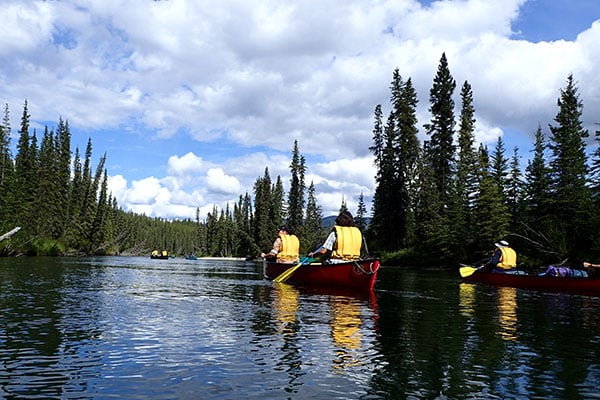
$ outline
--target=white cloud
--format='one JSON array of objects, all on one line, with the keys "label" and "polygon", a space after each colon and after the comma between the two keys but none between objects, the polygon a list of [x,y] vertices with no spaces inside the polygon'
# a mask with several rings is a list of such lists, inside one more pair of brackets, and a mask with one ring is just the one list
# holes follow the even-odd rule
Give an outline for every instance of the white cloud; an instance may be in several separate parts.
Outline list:
[{"label": "white cloud", "polygon": [[182,175],[199,173],[204,169],[204,164],[202,158],[197,156],[194,153],[190,152],[179,158],[176,154],[170,157],[169,157],[167,169],[167,173],[170,175],[180,176]]},{"label": "white cloud", "polygon": [[206,181],[206,186],[210,191],[234,196],[240,194],[241,187],[239,182],[236,177],[226,175],[221,168],[212,168],[207,172]]},{"label": "white cloud", "polygon": [[132,184],[131,190],[127,192],[126,201],[127,203],[132,204],[145,205],[152,204],[161,191],[161,187],[160,183],[158,179],[154,177],[150,177],[137,181],[133,181]]}]

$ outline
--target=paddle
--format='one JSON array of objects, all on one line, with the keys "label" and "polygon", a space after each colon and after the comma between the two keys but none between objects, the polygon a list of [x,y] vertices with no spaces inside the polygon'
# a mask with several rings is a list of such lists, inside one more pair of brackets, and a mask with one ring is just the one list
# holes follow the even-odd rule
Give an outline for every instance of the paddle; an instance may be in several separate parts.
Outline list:
[{"label": "paddle", "polygon": [[304,257],[300,262],[300,263],[286,270],[274,279],[272,280],[275,282],[282,283],[280,282],[285,282],[297,269],[303,265],[311,262],[315,260],[314,259],[306,257]]},{"label": "paddle", "polygon": [[485,266],[475,267],[463,264],[459,264],[462,266],[459,270],[460,274],[462,278],[465,278],[470,276],[477,271],[483,268]]}]

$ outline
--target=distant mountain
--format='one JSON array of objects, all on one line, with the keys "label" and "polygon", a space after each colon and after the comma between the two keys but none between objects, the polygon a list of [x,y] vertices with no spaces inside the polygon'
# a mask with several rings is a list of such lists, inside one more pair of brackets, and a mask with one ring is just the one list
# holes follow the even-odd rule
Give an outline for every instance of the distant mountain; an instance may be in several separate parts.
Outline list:
[{"label": "distant mountain", "polygon": [[335,215],[331,216],[325,217],[322,219],[322,226],[328,230],[335,225],[335,220],[337,216]]}]

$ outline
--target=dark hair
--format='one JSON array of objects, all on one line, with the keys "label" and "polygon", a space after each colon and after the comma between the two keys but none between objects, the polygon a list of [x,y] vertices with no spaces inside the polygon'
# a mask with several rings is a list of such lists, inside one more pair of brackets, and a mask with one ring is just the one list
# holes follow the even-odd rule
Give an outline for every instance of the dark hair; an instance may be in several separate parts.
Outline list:
[{"label": "dark hair", "polygon": [[280,226],[278,230],[280,231],[284,231],[288,232],[288,230],[286,226],[285,225],[281,225],[283,226]]},{"label": "dark hair", "polygon": [[355,226],[354,220],[352,215],[349,211],[345,210],[347,211],[343,211],[336,217],[335,221],[336,225],[341,226],[346,226],[351,227]]}]

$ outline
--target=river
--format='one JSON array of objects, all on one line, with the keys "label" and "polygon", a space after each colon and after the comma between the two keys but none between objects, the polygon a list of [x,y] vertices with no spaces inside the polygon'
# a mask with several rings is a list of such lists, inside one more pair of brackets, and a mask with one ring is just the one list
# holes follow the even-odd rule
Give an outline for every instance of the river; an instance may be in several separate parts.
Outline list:
[{"label": "river", "polygon": [[327,290],[309,290],[263,280],[261,266],[243,261],[170,259],[154,260],[144,257],[36,258],[0,258],[0,398],[125,399],[574,399],[600,399],[600,298],[461,284],[456,271],[382,267],[373,293],[358,294]]}]

